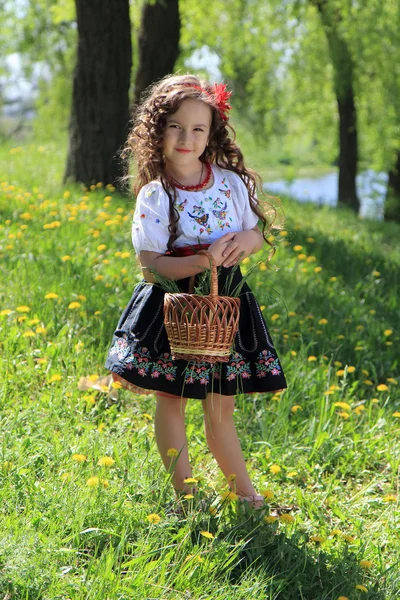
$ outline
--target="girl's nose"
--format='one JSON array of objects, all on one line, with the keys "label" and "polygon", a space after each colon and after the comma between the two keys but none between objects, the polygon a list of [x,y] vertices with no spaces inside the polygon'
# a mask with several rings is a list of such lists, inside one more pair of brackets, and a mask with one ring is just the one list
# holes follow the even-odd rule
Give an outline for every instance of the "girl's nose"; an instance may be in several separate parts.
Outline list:
[{"label": "girl's nose", "polygon": [[180,132],[180,141],[185,142],[191,141],[190,140],[190,132],[183,129],[181,129]]}]

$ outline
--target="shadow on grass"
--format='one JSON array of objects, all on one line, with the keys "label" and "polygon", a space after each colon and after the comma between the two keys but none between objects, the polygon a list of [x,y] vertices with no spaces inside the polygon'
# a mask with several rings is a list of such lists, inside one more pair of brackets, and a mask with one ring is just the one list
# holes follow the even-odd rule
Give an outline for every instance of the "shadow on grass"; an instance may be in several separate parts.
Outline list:
[{"label": "shadow on grass", "polygon": [[[257,523],[252,517],[246,518],[238,518],[231,528],[218,533],[217,539],[222,540],[235,550],[235,559],[230,561],[228,568],[225,561],[221,561],[221,569],[219,573],[214,573],[217,585],[218,576],[227,577],[232,585],[238,585],[242,579],[260,578],[265,581],[265,600],[337,600],[341,595],[353,599],[355,593],[362,594],[363,599],[388,600],[383,590],[379,588],[379,583],[364,583],[366,579],[365,571],[359,565],[357,556],[346,546],[336,549],[330,554],[309,544],[307,534],[295,531],[290,538],[282,532],[277,531],[278,524]],[[200,531],[196,529],[192,536],[193,543],[202,544]],[[365,585],[367,592],[357,592],[355,585]]]}]

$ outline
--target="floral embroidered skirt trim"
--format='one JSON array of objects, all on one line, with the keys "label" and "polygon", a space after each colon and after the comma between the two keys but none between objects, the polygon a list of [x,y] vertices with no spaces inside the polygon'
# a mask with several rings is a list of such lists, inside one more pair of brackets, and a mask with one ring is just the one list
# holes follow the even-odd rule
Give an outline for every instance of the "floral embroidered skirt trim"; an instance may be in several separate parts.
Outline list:
[{"label": "floral embroidered skirt trim", "polygon": [[[205,399],[207,394],[211,392],[224,395],[229,395],[270,392],[287,388],[285,377],[271,338],[257,302],[247,283],[243,284],[240,295],[241,301],[239,327],[234,343],[233,351],[227,363],[196,362],[181,360],[172,360],[169,342],[163,322],[163,313],[164,291],[157,285],[149,284],[143,281],[136,286],[131,299],[122,314],[114,334],[105,365],[128,390],[136,386],[145,390],[156,390],[183,397],[198,399]],[[232,291],[242,279],[241,269],[236,269],[231,278],[231,268],[219,267],[218,273],[220,295],[229,295],[228,284]],[[189,279],[182,279],[177,282],[182,291],[187,291]]]}]

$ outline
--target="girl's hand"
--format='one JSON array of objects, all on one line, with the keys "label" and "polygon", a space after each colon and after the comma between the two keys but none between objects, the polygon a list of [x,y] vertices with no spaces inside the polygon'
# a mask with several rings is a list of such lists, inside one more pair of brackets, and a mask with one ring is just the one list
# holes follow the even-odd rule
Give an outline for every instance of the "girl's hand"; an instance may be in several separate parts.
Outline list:
[{"label": "girl's hand", "polygon": [[257,251],[261,248],[260,241],[262,246],[262,236],[260,231],[252,228],[251,230],[241,231],[234,234],[234,238],[229,241],[223,252],[223,257],[222,266],[227,267],[231,267],[250,255],[257,249]]},{"label": "girl's hand", "polygon": [[237,234],[237,233],[233,232],[229,232],[218,239],[209,246],[208,250],[214,257],[217,266],[219,266],[224,262],[225,258],[225,254],[228,246]]}]

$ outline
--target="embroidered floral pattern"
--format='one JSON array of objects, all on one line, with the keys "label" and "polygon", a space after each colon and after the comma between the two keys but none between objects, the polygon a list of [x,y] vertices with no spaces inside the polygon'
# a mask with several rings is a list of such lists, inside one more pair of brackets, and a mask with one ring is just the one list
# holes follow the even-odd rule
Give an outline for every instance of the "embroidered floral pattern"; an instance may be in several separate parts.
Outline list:
[{"label": "embroidered floral pattern", "polygon": [[174,367],[170,353],[164,353],[158,358],[156,363],[151,363],[154,365],[152,369],[151,376],[153,378],[158,378],[161,376],[165,376],[166,380],[170,381],[174,381],[176,377],[176,367]]},{"label": "embroidered floral pattern", "polygon": [[[116,339],[109,351],[110,356],[115,355],[120,363],[130,370],[136,370],[141,377],[149,376],[154,379],[164,378],[169,382],[175,381],[177,376],[177,369],[170,353],[163,353],[152,361],[149,350],[145,347],[138,347],[133,354],[130,350],[126,335],[120,338]],[[242,354],[236,351],[231,354],[230,361],[225,365],[221,363],[211,364],[205,361],[201,362],[188,362],[184,375],[184,384],[194,384],[209,385],[211,378],[222,380],[222,369],[226,366],[226,373],[224,378],[228,381],[232,381],[239,377],[243,379],[251,379],[251,363],[245,360]],[[263,378],[269,375],[282,375],[282,370],[278,358],[268,350],[264,350],[259,353],[256,365],[257,378]]]},{"label": "embroidered floral pattern", "polygon": [[274,355],[268,350],[264,350],[258,354],[258,360],[256,365],[257,377],[264,377],[268,374],[275,375],[281,375],[282,371],[278,358]]},{"label": "embroidered floral pattern", "polygon": [[226,380],[230,381],[234,379],[238,376],[242,377],[243,379],[247,379],[251,377],[251,370],[250,363],[245,361],[243,355],[237,352],[234,352],[231,357],[230,361],[227,365],[227,375]]}]

